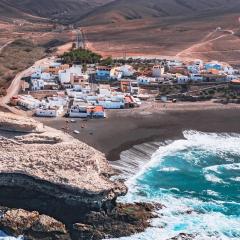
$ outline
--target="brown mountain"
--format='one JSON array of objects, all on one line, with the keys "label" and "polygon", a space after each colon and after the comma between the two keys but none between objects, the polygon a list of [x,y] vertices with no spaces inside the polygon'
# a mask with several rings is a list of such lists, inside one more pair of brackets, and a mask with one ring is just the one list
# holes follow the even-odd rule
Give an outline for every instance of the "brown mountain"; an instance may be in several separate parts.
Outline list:
[{"label": "brown mountain", "polygon": [[[15,18],[36,20],[38,16],[58,23],[73,24],[83,27],[88,41],[88,46],[105,55],[118,55],[122,56],[126,51],[129,55],[137,54],[166,55],[186,57],[194,57],[213,58],[235,62],[238,61],[238,57],[240,52],[240,24],[239,20],[240,4],[240,0],[0,0],[0,19],[11,19]],[[40,34],[47,42],[50,35]],[[34,25],[28,32],[33,32]],[[223,29],[216,32],[216,28]],[[35,23],[39,23],[39,18]],[[4,31],[1,35],[5,36]]]},{"label": "brown mountain", "polygon": [[92,11],[96,8],[101,6],[104,4],[111,2],[111,0],[0,0],[0,18],[10,19],[13,18],[22,18],[26,19],[32,17],[28,15],[37,16],[53,20],[57,22],[64,23],[74,23],[76,19]]},{"label": "brown mountain", "polygon": [[[95,9],[80,19],[79,24],[84,26],[90,47],[99,52],[106,55],[123,56],[127,53],[127,55],[143,55],[147,54],[151,55],[172,56],[191,58],[216,59],[233,63],[239,63],[240,43],[240,24],[239,20],[240,4],[240,0],[141,0],[117,0]],[[216,29],[222,29],[217,32]]]},{"label": "brown mountain", "polygon": [[90,12],[81,19],[81,22],[85,24],[93,24],[110,23],[122,21],[135,20],[151,18],[175,17],[198,16],[202,14],[209,14],[213,15],[220,14],[224,14],[236,12],[236,13],[240,11],[240,0],[146,0],[116,0],[97,8]]}]

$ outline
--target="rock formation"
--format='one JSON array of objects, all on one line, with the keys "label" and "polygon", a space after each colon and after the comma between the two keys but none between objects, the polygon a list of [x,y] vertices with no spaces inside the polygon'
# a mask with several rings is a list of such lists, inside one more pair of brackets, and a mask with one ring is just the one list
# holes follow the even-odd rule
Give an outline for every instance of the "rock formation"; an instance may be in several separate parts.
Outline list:
[{"label": "rock formation", "polygon": [[7,131],[24,132],[28,133],[31,132],[43,132],[45,131],[42,123],[36,121],[30,118],[20,117],[21,116],[16,117],[16,115],[8,113],[2,112],[0,110],[0,129],[3,130]]},{"label": "rock formation", "polygon": [[29,212],[22,209],[14,209],[0,208],[0,212],[2,216],[0,222],[0,228],[6,232],[10,234],[19,235],[23,235],[27,239],[54,239],[65,240],[70,239],[70,236],[66,229],[64,224],[50,217],[45,215],[40,215],[37,211]]},{"label": "rock formation", "polygon": [[[116,203],[117,197],[127,194],[127,188],[122,182],[110,180],[110,176],[115,174],[102,153],[62,132],[42,125],[40,132],[38,122],[9,114],[0,114],[1,129],[5,129],[8,132],[0,130],[0,205],[12,208],[0,213],[0,228],[16,236],[22,234],[29,239],[101,239],[107,237],[126,236],[144,230],[149,224],[148,219],[154,216],[150,213],[154,208],[147,205],[120,205]],[[18,131],[17,135],[11,131]]]},{"label": "rock formation", "polygon": [[[4,199],[10,201],[12,196],[10,189],[13,189],[15,193],[17,189],[21,189],[22,193],[18,195],[19,201],[30,194],[34,194],[45,199],[45,204],[49,201],[56,199],[60,203],[59,207],[67,206],[67,209],[78,209],[79,207],[83,210],[108,210],[115,205],[115,201],[118,196],[124,195],[127,191],[126,187],[120,182],[110,181],[109,176],[113,173],[103,154],[83,143],[59,131],[46,127],[45,132],[20,135],[9,138],[6,136],[0,138],[0,189],[5,190],[0,199],[0,203],[5,204]],[[8,119],[5,117],[1,119],[1,114],[0,117],[3,126],[5,121],[14,123],[11,128],[16,127],[17,130],[23,128],[17,124],[24,126],[24,131],[31,128],[25,126],[38,126],[37,122],[31,121],[11,115]],[[50,208],[34,199],[34,205],[39,205],[42,212],[52,213]],[[54,215],[56,210],[52,209]],[[13,202],[18,200],[13,198]],[[31,205],[28,209],[32,210]]]}]

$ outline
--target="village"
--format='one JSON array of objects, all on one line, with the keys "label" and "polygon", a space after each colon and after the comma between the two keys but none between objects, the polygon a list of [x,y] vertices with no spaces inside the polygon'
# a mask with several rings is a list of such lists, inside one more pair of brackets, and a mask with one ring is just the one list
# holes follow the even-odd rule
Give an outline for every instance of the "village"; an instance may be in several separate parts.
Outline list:
[{"label": "village", "polygon": [[[32,116],[41,117],[96,118],[107,118],[106,110],[111,109],[127,109],[139,107],[146,102],[152,101],[156,101],[173,104],[179,101],[199,101],[212,100],[224,103],[240,103],[240,71],[226,63],[222,63],[217,61],[205,62],[201,60],[187,61],[189,62],[172,59],[170,60],[132,58],[126,59],[115,59],[107,58],[100,62],[96,61],[69,61],[69,54],[64,57],[55,57],[50,59],[48,66],[42,66],[32,67],[31,75],[24,77],[21,81],[21,88],[18,95],[12,97],[9,104],[21,110],[26,111]],[[83,48],[74,51],[86,51]]]}]

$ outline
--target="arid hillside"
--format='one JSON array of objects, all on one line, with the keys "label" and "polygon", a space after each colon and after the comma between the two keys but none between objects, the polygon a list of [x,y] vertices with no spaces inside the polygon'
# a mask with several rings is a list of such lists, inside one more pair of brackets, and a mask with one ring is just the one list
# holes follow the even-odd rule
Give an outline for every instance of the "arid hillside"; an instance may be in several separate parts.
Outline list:
[{"label": "arid hillside", "polygon": [[89,47],[107,56],[113,55],[114,56],[150,55],[159,56],[176,56],[180,58],[192,58],[215,59],[224,61],[228,61],[234,64],[239,62],[238,58],[240,51],[240,38],[239,34],[240,26],[240,1],[232,0],[190,0],[151,0],[147,1],[141,0],[134,0],[130,1],[124,0],[119,0],[110,3],[98,8],[90,13],[87,17],[81,20],[81,24],[84,28],[87,38]]},{"label": "arid hillside", "polygon": [[32,17],[32,20],[34,20],[34,16],[36,16],[48,19],[54,20],[54,21],[68,24],[69,23],[74,23],[79,17],[83,16],[89,12],[102,5],[110,2],[112,0],[40,0],[42,1],[36,0],[1,0],[0,5],[0,18],[4,19],[13,18],[23,18],[28,19]]},{"label": "arid hillside", "polygon": [[123,56],[142,55],[167,56],[176,56],[180,58],[192,58],[215,59],[224,61],[228,61],[235,64],[239,62],[240,44],[240,0],[126,0],[15,0],[1,0],[0,5],[0,46],[4,44],[11,39],[22,37],[29,37],[38,43],[50,46],[64,43],[75,39],[75,32],[68,28],[61,26],[61,24],[66,25],[72,24],[76,27],[81,27],[85,34],[87,46],[105,56]]},{"label": "arid hillside", "polygon": [[115,0],[96,9],[83,18],[81,22],[88,25],[94,24],[109,23],[116,23],[124,21],[154,18],[176,17],[191,16],[198,16],[202,14],[215,15],[217,14],[239,12],[240,8],[240,1],[232,0],[190,0],[192,1],[186,0],[130,0]]}]

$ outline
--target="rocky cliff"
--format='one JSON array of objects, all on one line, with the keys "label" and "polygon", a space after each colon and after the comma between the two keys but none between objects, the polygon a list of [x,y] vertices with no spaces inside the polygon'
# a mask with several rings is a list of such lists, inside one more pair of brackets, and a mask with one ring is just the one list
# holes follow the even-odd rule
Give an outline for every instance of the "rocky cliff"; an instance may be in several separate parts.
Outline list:
[{"label": "rocky cliff", "polygon": [[[151,212],[153,208],[146,205],[120,205],[116,203],[117,197],[127,194],[127,188],[122,182],[109,180],[113,173],[104,155],[91,147],[62,132],[43,126],[39,127],[39,123],[34,120],[20,117],[5,113],[0,115],[1,128],[0,133],[0,205],[12,208],[0,214],[0,229],[15,235],[22,234],[30,239],[101,239],[106,237],[125,236],[142,230],[149,225],[148,220],[152,216]],[[48,221],[51,226],[58,226],[57,233],[53,230],[46,228]],[[41,227],[40,233],[36,231],[36,225]],[[45,233],[42,229],[47,229]],[[43,220],[45,225],[41,224]]]},{"label": "rocky cliff", "polygon": [[[50,128],[45,127],[43,131],[36,133],[39,124],[33,120],[21,118],[11,115],[5,113],[0,121],[2,127],[7,126],[6,130],[11,130],[15,128],[20,132],[21,128],[23,132],[32,129],[33,133],[11,136],[0,137],[0,188],[15,189],[22,189],[25,194],[21,194],[21,198],[30,193],[35,192],[37,195],[56,199],[72,208],[79,206],[95,210],[108,209],[118,196],[126,194],[126,188],[122,183],[112,181],[108,178],[112,174],[112,170],[108,164],[103,154],[99,152],[87,145],[63,133]],[[4,195],[10,191],[5,191]]]}]

